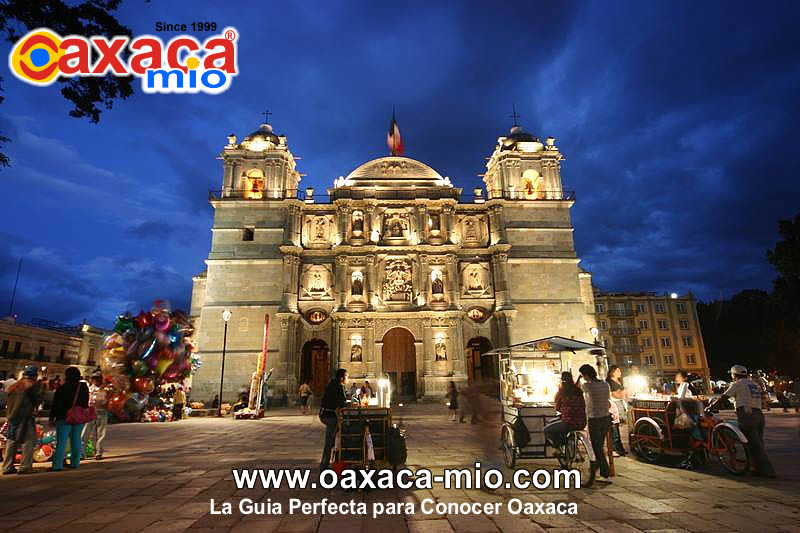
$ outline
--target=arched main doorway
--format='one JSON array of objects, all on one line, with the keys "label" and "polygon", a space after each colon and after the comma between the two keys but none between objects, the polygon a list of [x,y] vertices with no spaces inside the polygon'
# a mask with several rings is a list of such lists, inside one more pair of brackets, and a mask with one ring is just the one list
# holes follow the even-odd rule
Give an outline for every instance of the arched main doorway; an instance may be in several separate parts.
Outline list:
[{"label": "arched main doorway", "polygon": [[498,373],[497,362],[497,356],[481,356],[485,353],[491,350],[492,346],[490,341],[483,337],[474,337],[468,342],[465,353],[465,360],[468,379],[469,383],[482,380],[486,378],[496,378]]},{"label": "arched main doorway", "polygon": [[319,339],[315,339],[305,343],[302,349],[302,355],[300,369],[300,383],[309,382],[314,394],[317,398],[321,398],[327,384],[330,379],[329,356],[329,351],[327,343]]},{"label": "arched main doorway", "polygon": [[394,396],[400,398],[416,398],[416,353],[413,335],[405,329],[397,327],[390,330],[383,336],[382,356],[383,372],[388,375]]}]

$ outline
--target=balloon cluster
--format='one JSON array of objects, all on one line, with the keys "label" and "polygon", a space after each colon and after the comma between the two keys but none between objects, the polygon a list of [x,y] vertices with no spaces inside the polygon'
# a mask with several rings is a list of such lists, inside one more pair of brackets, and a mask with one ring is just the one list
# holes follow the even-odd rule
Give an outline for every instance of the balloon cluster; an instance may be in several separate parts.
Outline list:
[{"label": "balloon cluster", "polygon": [[172,410],[162,409],[151,409],[143,413],[141,420],[144,422],[167,422],[172,421],[173,415]]},{"label": "balloon cluster", "polygon": [[127,313],[118,317],[112,334],[105,339],[104,350],[101,357],[101,369],[107,384],[107,408],[118,420],[136,420],[148,404],[149,395],[163,383],[181,383],[195,371],[200,364],[196,354],[196,346],[191,338],[193,328],[186,314],[181,311],[170,311],[163,301],[156,301],[155,306],[148,312],[142,311],[136,316]]},{"label": "balloon cluster", "polygon": [[[37,438],[33,455],[33,459],[36,463],[49,461],[52,457],[54,453],[56,445],[56,432],[52,430],[45,431],[45,428],[40,424],[36,424],[35,430]],[[0,428],[0,456],[3,452],[6,444],[6,436],[9,422],[5,422]],[[15,462],[21,462],[22,458],[21,453],[16,453]]]}]

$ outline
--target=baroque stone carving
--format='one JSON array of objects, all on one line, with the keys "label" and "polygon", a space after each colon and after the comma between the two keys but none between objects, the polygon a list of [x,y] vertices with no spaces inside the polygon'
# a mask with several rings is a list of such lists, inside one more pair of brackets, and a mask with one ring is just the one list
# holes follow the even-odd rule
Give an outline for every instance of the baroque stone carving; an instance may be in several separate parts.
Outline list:
[{"label": "baroque stone carving", "polygon": [[301,299],[329,299],[331,296],[331,285],[332,276],[330,267],[323,265],[304,265],[301,279],[300,294]]},{"label": "baroque stone carving", "polygon": [[411,302],[413,290],[412,277],[412,268],[408,261],[400,259],[388,261],[385,268],[385,275],[383,285],[383,300],[387,302]]},{"label": "baroque stone carving", "polygon": [[481,263],[472,263],[465,265],[462,271],[462,280],[463,294],[467,296],[480,297],[491,295],[490,279],[488,265]]}]

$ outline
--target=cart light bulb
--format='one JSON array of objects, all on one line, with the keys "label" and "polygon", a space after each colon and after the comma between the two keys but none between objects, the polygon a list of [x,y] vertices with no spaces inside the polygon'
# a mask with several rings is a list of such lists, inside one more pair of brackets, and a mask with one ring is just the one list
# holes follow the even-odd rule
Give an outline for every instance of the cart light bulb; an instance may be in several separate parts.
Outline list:
[{"label": "cart light bulb", "polygon": [[399,407],[403,407],[404,405],[403,403],[399,403],[398,405]]}]

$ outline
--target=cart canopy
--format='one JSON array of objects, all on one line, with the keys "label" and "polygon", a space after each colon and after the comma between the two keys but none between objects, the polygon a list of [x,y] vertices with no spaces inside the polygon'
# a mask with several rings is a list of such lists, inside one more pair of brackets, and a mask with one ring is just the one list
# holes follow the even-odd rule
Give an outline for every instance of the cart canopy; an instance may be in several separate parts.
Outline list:
[{"label": "cart canopy", "polygon": [[599,350],[604,353],[603,348],[597,345],[559,336],[552,336],[494,349],[482,354],[483,356],[492,355],[507,355],[513,353],[515,357],[524,357],[527,355],[540,357],[545,353],[557,353],[565,351],[573,352],[581,350]]}]

